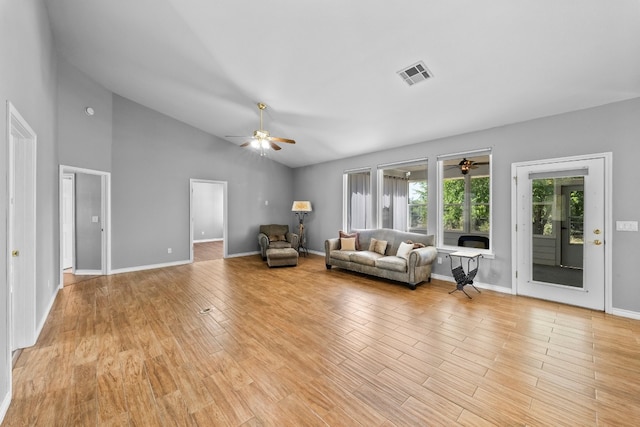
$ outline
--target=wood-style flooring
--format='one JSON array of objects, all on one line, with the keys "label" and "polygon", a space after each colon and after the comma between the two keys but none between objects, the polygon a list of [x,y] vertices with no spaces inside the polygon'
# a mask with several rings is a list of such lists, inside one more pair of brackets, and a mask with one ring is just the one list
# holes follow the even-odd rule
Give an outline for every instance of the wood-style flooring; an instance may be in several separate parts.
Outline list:
[{"label": "wood-style flooring", "polygon": [[101,277],[66,287],[59,293],[36,346],[23,350],[13,371],[13,400],[2,426],[387,426],[463,425],[474,426],[593,426],[598,425],[637,426],[640,419],[640,322],[575,307],[484,290],[471,301],[459,292],[448,295],[454,284],[435,280],[412,291],[404,286],[336,269],[326,270],[323,258],[315,255],[300,259],[299,266],[269,269],[258,255]]},{"label": "wood-style flooring", "polygon": [[194,262],[198,262],[215,260],[224,258],[224,252],[223,241],[215,241],[211,242],[194,243],[193,249],[194,251]]}]

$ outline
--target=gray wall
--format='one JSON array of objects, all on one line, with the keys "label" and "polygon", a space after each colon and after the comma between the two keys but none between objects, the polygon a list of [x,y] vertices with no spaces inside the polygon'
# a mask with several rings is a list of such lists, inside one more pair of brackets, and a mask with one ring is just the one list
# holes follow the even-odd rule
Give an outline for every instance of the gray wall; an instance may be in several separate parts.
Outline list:
[{"label": "gray wall", "polygon": [[[290,217],[291,195],[293,191],[292,170],[268,158],[261,157],[250,150],[237,147],[176,120],[121,97],[114,95],[113,106],[112,188],[112,268],[118,269],[188,260],[190,256],[189,178],[228,182],[228,251],[231,255],[256,251],[259,224],[287,221]],[[166,253],[169,247],[173,253]]]},{"label": "gray wall", "polygon": [[[75,264],[76,270],[102,270],[102,237],[101,186],[101,176],[78,173],[75,176],[75,239],[76,237],[75,250],[76,262]],[[98,223],[91,222],[94,216],[98,217]]]},{"label": "gray wall", "polygon": [[[55,293],[55,288],[58,284],[58,227],[56,111],[56,63],[47,13],[43,3],[36,0],[20,1],[0,0],[0,90],[0,136],[2,151],[0,167],[0,243],[6,241],[7,164],[6,121],[6,101],[10,100],[37,134],[37,212],[36,225],[37,229],[36,268],[36,323],[40,326]],[[10,371],[8,325],[7,261],[6,244],[0,245],[0,400],[4,398],[9,389]]]},{"label": "gray wall", "polygon": [[[60,57],[58,63],[58,124],[59,164],[107,172],[111,171],[112,121],[112,93],[96,83],[86,75]],[[88,116],[85,112],[86,106],[91,106],[95,111],[94,116]]]},{"label": "gray wall", "polygon": [[[613,220],[640,220],[640,198],[632,196],[637,183],[637,160],[640,155],[640,98],[632,100],[565,114],[408,146],[401,148],[300,168],[294,170],[294,198],[312,200],[314,213],[307,219],[308,243],[312,250],[322,251],[325,238],[336,236],[342,225],[342,174],[344,170],[365,167],[376,168],[378,164],[428,157],[430,190],[429,211],[429,234],[435,234],[438,190],[436,159],[438,155],[491,147],[493,151],[493,238],[492,247],[495,251],[495,260],[483,259],[479,274],[480,282],[511,288],[511,164],[517,162],[603,152],[613,152]],[[637,290],[635,260],[640,244],[640,233],[620,232],[610,229],[607,241],[613,245],[613,308],[640,312],[640,294]],[[434,273],[451,276],[447,259],[440,265],[435,265]]]},{"label": "gray wall", "polygon": [[193,185],[193,240],[196,241],[200,240],[223,239],[223,184],[199,182],[194,182]]}]

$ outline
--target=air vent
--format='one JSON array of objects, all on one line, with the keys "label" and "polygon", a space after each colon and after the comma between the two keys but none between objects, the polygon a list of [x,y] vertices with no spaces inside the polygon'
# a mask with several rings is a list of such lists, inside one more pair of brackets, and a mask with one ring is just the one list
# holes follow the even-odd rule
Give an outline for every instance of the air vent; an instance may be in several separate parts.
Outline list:
[{"label": "air vent", "polygon": [[420,61],[398,72],[400,76],[407,84],[411,86],[415,84],[433,77],[430,71],[428,70],[423,61]]}]

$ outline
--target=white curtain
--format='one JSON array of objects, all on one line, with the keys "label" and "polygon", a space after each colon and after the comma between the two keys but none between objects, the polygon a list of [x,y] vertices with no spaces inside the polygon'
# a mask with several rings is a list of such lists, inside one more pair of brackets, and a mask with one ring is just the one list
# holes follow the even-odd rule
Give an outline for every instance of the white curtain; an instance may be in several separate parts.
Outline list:
[{"label": "white curtain", "polygon": [[370,173],[350,173],[348,176],[349,207],[348,214],[348,226],[349,230],[354,229],[360,229],[371,228],[370,219],[371,194],[370,187]]},{"label": "white curtain", "polygon": [[383,228],[390,228],[398,230],[407,231],[408,199],[408,180],[404,178],[384,175],[383,180],[382,211],[382,224]]}]

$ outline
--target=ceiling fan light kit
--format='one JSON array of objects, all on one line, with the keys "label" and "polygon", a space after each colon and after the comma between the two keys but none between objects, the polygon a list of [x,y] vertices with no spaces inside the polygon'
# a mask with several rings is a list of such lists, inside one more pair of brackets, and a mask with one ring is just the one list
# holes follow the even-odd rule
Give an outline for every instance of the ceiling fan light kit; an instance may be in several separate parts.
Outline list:
[{"label": "ceiling fan light kit", "polygon": [[[240,147],[245,147],[250,146],[250,147],[260,151],[260,156],[265,156],[268,150],[270,149],[277,151],[282,148],[273,141],[276,141],[282,143],[296,144],[294,140],[290,139],[270,136],[268,131],[263,129],[263,116],[262,112],[267,108],[266,104],[259,102],[257,105],[260,112],[260,125],[259,129],[254,131],[250,140],[240,145]],[[234,139],[237,136],[226,136]]]}]

